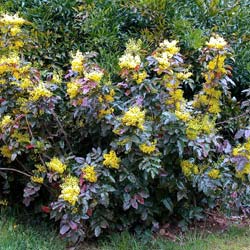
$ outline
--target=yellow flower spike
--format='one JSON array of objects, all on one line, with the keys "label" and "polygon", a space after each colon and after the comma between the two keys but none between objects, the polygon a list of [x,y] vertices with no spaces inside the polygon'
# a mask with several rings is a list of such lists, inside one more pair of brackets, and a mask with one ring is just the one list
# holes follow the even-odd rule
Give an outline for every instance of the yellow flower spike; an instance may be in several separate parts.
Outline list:
[{"label": "yellow flower spike", "polygon": [[149,146],[147,143],[144,143],[139,146],[139,147],[142,152],[146,154],[153,154],[151,153],[155,152],[156,148],[156,141],[152,142],[151,142]]},{"label": "yellow flower spike", "polygon": [[34,90],[29,91],[30,99],[32,101],[37,101],[42,98],[48,98],[52,96],[53,95],[51,91],[47,89],[43,83],[38,83],[40,84],[32,89]]},{"label": "yellow flower spike", "polygon": [[87,78],[92,81],[99,83],[101,80],[103,76],[103,72],[99,71],[93,71],[89,72],[85,72],[85,74],[84,72],[85,78]]},{"label": "yellow flower spike", "polygon": [[141,111],[139,107],[137,106],[133,107],[132,107],[126,112],[125,113],[121,119],[122,123],[126,126],[130,126],[137,127],[142,130],[144,129],[145,117],[145,111]]},{"label": "yellow flower spike", "polygon": [[227,46],[227,42],[221,37],[218,35],[211,37],[208,43],[207,41],[206,44],[209,48],[218,49],[223,49]]},{"label": "yellow flower spike", "polygon": [[0,123],[0,129],[2,130],[8,125],[12,123],[14,121],[10,118],[12,117],[8,115],[5,115],[2,119]]},{"label": "yellow flower spike", "polygon": [[11,159],[12,153],[8,146],[6,145],[5,145],[0,148],[0,149],[2,156],[7,158]]},{"label": "yellow flower spike", "polygon": [[70,82],[68,83],[67,84],[67,94],[69,95],[70,99],[71,99],[75,98],[78,94],[79,93],[80,85],[76,82]]},{"label": "yellow flower spike", "polygon": [[191,176],[192,174],[196,174],[195,175],[199,173],[199,169],[197,165],[194,164],[187,160],[183,160],[182,162],[181,160],[181,166],[183,174],[187,177]]},{"label": "yellow flower spike", "polygon": [[108,166],[106,167],[118,169],[120,166],[121,159],[117,157],[116,153],[114,153],[116,152],[112,150],[108,153],[103,155],[104,158],[103,165]]},{"label": "yellow flower spike", "polygon": [[32,182],[40,184],[43,184],[44,180],[42,177],[32,176],[31,179]]},{"label": "yellow flower spike", "polygon": [[63,183],[60,186],[62,190],[61,189],[61,193],[58,197],[64,200],[70,204],[70,205],[75,206],[76,203],[78,199],[80,193],[79,180],[77,177],[71,176],[70,175],[65,178]]},{"label": "yellow flower spike", "polygon": [[214,169],[210,170],[210,172],[208,174],[209,177],[213,179],[217,179],[220,178],[220,171],[217,169]]},{"label": "yellow flower spike", "polygon": [[83,174],[84,174],[84,179],[86,179],[88,181],[93,183],[97,181],[97,175],[95,171],[94,166],[87,165],[86,167],[81,169]]},{"label": "yellow flower spike", "polygon": [[123,55],[119,58],[119,65],[121,69],[125,69],[123,68],[130,69],[134,69],[141,64],[141,59],[139,55],[135,55],[135,56],[129,53],[127,53]]},{"label": "yellow flower spike", "polygon": [[53,157],[50,162],[47,162],[46,164],[50,170],[51,170],[60,174],[64,173],[65,169],[66,171],[67,166],[61,162],[59,158],[55,157]]},{"label": "yellow flower spike", "polygon": [[16,14],[17,15],[12,15],[4,14],[0,19],[0,25],[7,25],[22,26],[26,21],[22,18],[21,18]]},{"label": "yellow flower spike", "polygon": [[75,55],[72,56],[71,67],[72,65],[72,70],[79,73],[80,75],[83,71],[84,67],[83,62],[84,64],[84,58],[83,54],[79,51],[77,51]]}]

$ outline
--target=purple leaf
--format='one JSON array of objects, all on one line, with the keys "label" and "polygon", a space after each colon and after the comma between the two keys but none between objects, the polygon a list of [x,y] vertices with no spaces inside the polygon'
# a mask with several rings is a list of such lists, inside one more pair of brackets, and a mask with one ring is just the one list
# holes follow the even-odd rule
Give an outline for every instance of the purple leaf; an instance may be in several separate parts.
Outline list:
[{"label": "purple leaf", "polygon": [[60,229],[60,234],[63,235],[70,230],[70,226],[68,225],[63,225]]}]

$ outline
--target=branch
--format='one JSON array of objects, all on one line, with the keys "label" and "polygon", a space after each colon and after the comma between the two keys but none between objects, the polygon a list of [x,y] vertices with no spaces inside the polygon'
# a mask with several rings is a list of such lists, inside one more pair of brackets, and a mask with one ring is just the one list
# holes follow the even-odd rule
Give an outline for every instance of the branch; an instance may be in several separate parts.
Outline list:
[{"label": "branch", "polygon": [[67,134],[62,125],[59,119],[54,111],[52,111],[52,114],[56,120],[56,121],[58,124],[60,128],[62,133],[64,134],[65,140],[67,144],[67,145],[71,151],[72,153],[73,151],[73,150],[69,141],[68,138]]},{"label": "branch", "polygon": [[31,175],[19,170],[12,168],[0,168],[0,171],[11,171],[19,173],[30,178],[31,176]]},{"label": "branch", "polygon": [[247,115],[248,114],[250,114],[250,110],[247,111],[235,117],[232,117],[227,120],[224,120],[226,121],[216,123],[216,125],[229,123],[230,122],[234,120],[236,120]]}]

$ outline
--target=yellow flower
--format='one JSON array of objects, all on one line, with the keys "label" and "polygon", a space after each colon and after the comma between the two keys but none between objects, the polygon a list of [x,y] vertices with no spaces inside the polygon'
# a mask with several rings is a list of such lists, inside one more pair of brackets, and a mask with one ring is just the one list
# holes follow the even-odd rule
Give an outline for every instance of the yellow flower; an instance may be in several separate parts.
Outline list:
[{"label": "yellow flower", "polygon": [[8,202],[5,198],[4,200],[0,200],[0,207],[2,205],[3,206],[7,206],[8,204]]},{"label": "yellow flower", "polygon": [[10,118],[12,117],[8,115],[5,115],[2,119],[0,123],[0,128],[3,129],[8,125],[12,123],[14,121]]},{"label": "yellow flower", "polygon": [[199,173],[199,169],[197,165],[194,164],[187,160],[183,160],[182,162],[181,160],[181,166],[183,174],[187,177],[188,177],[193,174],[195,174],[195,175]]},{"label": "yellow flower", "polygon": [[224,49],[227,44],[227,43],[223,38],[218,35],[215,36],[210,38],[209,42],[206,42],[206,44],[209,48],[220,49]]},{"label": "yellow flower", "polygon": [[30,143],[30,138],[28,133],[23,133],[25,134],[19,133],[16,129],[13,134],[12,133],[11,137],[16,139],[19,143]]},{"label": "yellow flower", "polygon": [[85,77],[92,81],[99,83],[101,80],[103,76],[103,72],[99,71],[92,71],[88,73],[86,71],[85,73]]},{"label": "yellow flower", "polygon": [[32,82],[29,78],[25,78],[21,80],[20,86],[22,89],[26,89],[32,86]]},{"label": "yellow flower", "polygon": [[38,172],[42,173],[46,173],[47,169],[46,171],[46,167],[40,164],[39,164],[35,165],[35,166]]},{"label": "yellow flower", "polygon": [[30,96],[30,100],[33,101],[37,101],[41,98],[45,97],[48,98],[52,96],[52,92],[46,88],[44,84],[42,83],[39,84],[39,85],[33,88],[33,90],[29,91]]},{"label": "yellow flower", "polygon": [[184,112],[176,110],[175,113],[176,117],[181,120],[185,122],[189,120],[190,118],[191,120],[191,117],[189,113],[188,112]]},{"label": "yellow flower", "polygon": [[59,197],[60,198],[66,201],[74,207],[78,199],[79,193],[80,195],[79,179],[76,177],[71,176],[67,176],[64,180],[64,181],[60,186],[62,190],[61,189],[61,193]]},{"label": "yellow flower", "polygon": [[70,82],[68,83],[67,84],[67,94],[69,95],[70,99],[72,99],[76,97],[78,93],[80,87],[78,83],[76,82]]},{"label": "yellow flower", "polygon": [[11,36],[16,36],[19,32],[20,34],[21,30],[20,27],[16,26],[15,26],[11,28],[10,31]]},{"label": "yellow flower", "polygon": [[42,177],[32,176],[31,179],[32,182],[41,184],[45,181],[44,180]]},{"label": "yellow flower", "polygon": [[18,15],[17,14],[13,15],[4,14],[0,19],[0,25],[14,25],[19,26],[23,25],[26,21],[22,18],[18,17]]},{"label": "yellow flower", "polygon": [[136,82],[138,84],[142,83],[146,78],[147,76],[147,72],[145,71],[141,71],[143,72],[135,73],[133,76],[133,78]]},{"label": "yellow flower", "polygon": [[104,116],[112,114],[114,111],[114,109],[112,108],[110,108],[108,109],[105,110],[103,109],[100,110],[98,115],[100,119],[101,118],[104,117]]},{"label": "yellow flower", "polygon": [[120,158],[118,158],[115,152],[115,151],[112,150],[108,153],[103,155],[104,159],[103,164],[104,165],[110,168],[113,168],[118,169],[121,161]]},{"label": "yellow flower", "polygon": [[0,149],[2,156],[6,157],[7,158],[11,158],[12,154],[12,153],[8,146],[6,145],[5,145],[0,148]]},{"label": "yellow flower", "polygon": [[178,42],[177,40],[174,40],[170,42],[171,41],[165,40],[161,43],[160,42],[160,47],[164,49],[168,54],[170,57],[179,52],[180,50],[180,48],[176,46]]},{"label": "yellow flower", "polygon": [[150,154],[154,152],[156,149],[156,141],[149,144],[151,145],[149,145],[146,143],[141,144],[139,147],[142,152],[146,154]]},{"label": "yellow flower", "polygon": [[192,73],[190,72],[185,72],[187,73],[179,72],[181,73],[177,73],[176,75],[179,80],[186,80],[192,76]]},{"label": "yellow flower", "polygon": [[104,97],[107,103],[108,102],[113,102],[114,100],[115,93],[114,89],[111,89],[110,93],[108,95],[104,95]]},{"label": "yellow flower", "polygon": [[122,123],[126,126],[131,126],[138,127],[138,128],[143,130],[144,129],[145,115],[145,111],[141,111],[139,107],[137,106],[129,108],[129,110],[125,113],[121,119]]},{"label": "yellow flower", "polygon": [[134,69],[141,64],[141,59],[139,55],[135,55],[135,56],[129,53],[127,53],[125,54],[119,58],[119,64],[120,68],[133,69]]},{"label": "yellow flower", "polygon": [[210,170],[210,172],[208,174],[209,177],[213,179],[217,179],[220,178],[220,171],[217,169],[214,169]]},{"label": "yellow flower", "polygon": [[59,158],[55,157],[53,157],[50,162],[47,162],[46,164],[50,170],[51,170],[60,174],[64,173],[65,169],[66,171],[67,166],[61,162]]},{"label": "yellow flower", "polygon": [[97,181],[97,175],[95,171],[94,166],[87,165],[85,168],[82,168],[82,171],[84,175],[84,179],[88,180],[89,182],[93,182],[93,183]]},{"label": "yellow flower", "polygon": [[84,61],[84,57],[82,53],[79,51],[77,51],[75,55],[72,56],[72,58],[73,58],[71,62],[72,70],[79,73],[82,73],[83,71],[84,66],[83,65]]},{"label": "yellow flower", "polygon": [[159,64],[159,68],[162,70],[166,70],[169,69],[169,68],[171,64],[169,60],[170,59],[169,54],[170,53],[164,52],[160,54],[158,54],[155,56],[154,56],[156,60],[157,60]]},{"label": "yellow flower", "polygon": [[209,118],[210,117],[206,115],[203,117],[198,117],[191,119],[188,121],[186,130],[187,138],[191,140],[195,140],[198,136],[203,134],[203,133],[207,134],[211,134],[215,129],[215,124],[214,120],[210,120]]}]

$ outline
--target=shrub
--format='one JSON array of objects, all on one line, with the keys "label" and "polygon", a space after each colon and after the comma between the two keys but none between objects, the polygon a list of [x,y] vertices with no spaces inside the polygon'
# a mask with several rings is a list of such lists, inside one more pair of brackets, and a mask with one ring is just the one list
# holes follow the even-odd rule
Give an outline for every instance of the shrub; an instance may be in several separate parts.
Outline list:
[{"label": "shrub", "polygon": [[[109,74],[94,62],[92,53],[84,53],[77,51],[72,54],[71,68],[63,78],[58,74],[36,69],[32,63],[26,61],[22,53],[23,41],[26,36],[21,28],[26,22],[21,17],[4,14],[0,20],[1,42],[2,53],[0,60],[0,98],[1,166],[0,170],[5,189],[13,178],[15,187],[20,180],[25,183],[24,196],[25,205],[35,204],[51,217],[60,221],[60,233],[74,241],[81,240],[86,237],[99,236],[102,231],[149,228],[157,231],[157,223],[163,223],[171,218],[179,221],[181,227],[185,228],[190,220],[202,218],[203,208],[226,205],[229,209],[235,206],[236,198],[238,207],[242,204],[239,195],[244,189],[249,173],[249,141],[233,150],[229,142],[223,138],[223,126],[217,123],[222,111],[223,104],[231,98],[228,88],[232,84],[230,67],[225,60],[231,56],[231,51],[226,41],[218,35],[212,36],[200,53],[199,62],[202,68],[203,86],[199,93],[185,98],[183,86],[195,84],[190,67],[185,64],[176,40],[170,41],[164,39],[150,56],[145,57],[141,41],[130,40],[123,55],[119,59],[120,76],[118,83],[111,83]],[[12,171],[23,174],[24,179],[7,174]],[[249,138],[249,130],[245,129],[243,134]]]}]

